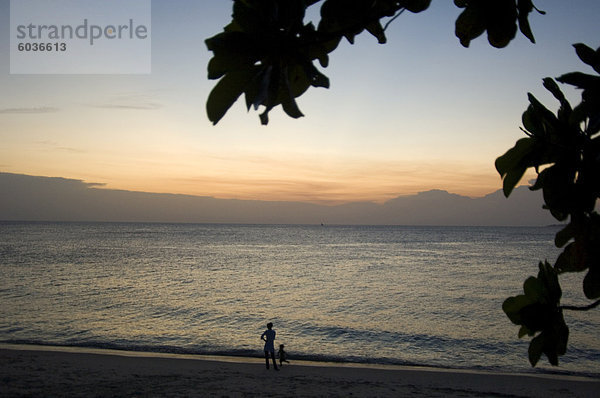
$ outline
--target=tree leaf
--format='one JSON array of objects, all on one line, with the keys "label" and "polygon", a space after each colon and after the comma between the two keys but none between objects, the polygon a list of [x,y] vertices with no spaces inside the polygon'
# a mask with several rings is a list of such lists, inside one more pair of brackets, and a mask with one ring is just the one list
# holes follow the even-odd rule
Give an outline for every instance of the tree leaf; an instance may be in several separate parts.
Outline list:
[{"label": "tree leaf", "polygon": [[535,334],[525,326],[524,325],[519,329],[518,336],[520,338],[521,338],[526,335],[532,336]]},{"label": "tree leaf", "polygon": [[528,166],[527,159],[526,159],[531,153],[534,147],[534,141],[530,138],[522,138],[516,142],[515,146],[507,151],[505,154],[496,159],[495,164],[496,169],[503,179],[503,190],[505,197],[509,196],[524,174]]},{"label": "tree leaf", "polygon": [[600,86],[600,77],[596,76],[589,75],[581,72],[573,72],[571,73],[564,74],[555,79],[559,81],[559,82],[569,84],[581,89],[585,89],[591,87],[596,87]]},{"label": "tree leaf", "polygon": [[543,286],[538,278],[532,276],[526,279],[524,283],[523,288],[525,295],[534,302],[539,301],[543,296]]},{"label": "tree leaf", "polygon": [[555,268],[559,273],[572,272],[577,272],[581,271],[577,265],[575,247],[575,242],[572,242],[564,249],[558,257],[555,263]]},{"label": "tree leaf", "polygon": [[556,365],[558,361],[558,356],[565,354],[568,337],[568,329],[565,323],[559,304],[562,293],[555,269],[547,262],[540,262],[537,277],[528,277],[523,286],[524,294],[509,298],[504,301],[502,308],[512,322],[521,326],[518,334],[520,338],[526,335],[533,336],[538,333],[529,344],[529,355],[530,363],[535,366],[543,353],[547,356],[550,363]]},{"label": "tree leaf", "polygon": [[569,241],[575,237],[575,227],[573,223],[569,223],[555,235],[555,246],[560,248],[566,245]]},{"label": "tree leaf", "polygon": [[208,50],[213,52],[214,54],[233,58],[237,57],[244,58],[246,57],[258,60],[260,58],[259,54],[260,50],[256,46],[249,38],[247,34],[241,31],[234,31],[232,32],[223,32],[205,40],[205,44]]},{"label": "tree leaf", "polygon": [[280,99],[283,109],[290,117],[294,118],[298,118],[304,116],[298,107],[293,94],[290,87],[290,75],[289,71],[286,67],[282,72],[281,77],[281,81],[279,87],[280,91],[279,93]]},{"label": "tree leaf", "polygon": [[256,74],[251,84],[246,88],[246,103],[248,111],[252,106],[256,111],[259,106],[264,104],[267,102],[268,92],[270,84],[273,67],[269,65]]},{"label": "tree leaf", "polygon": [[259,118],[261,122],[261,125],[268,125],[269,120],[268,118],[268,114],[269,110],[268,109],[263,112],[264,113],[259,114]]},{"label": "tree leaf", "polygon": [[523,126],[527,131],[533,135],[539,136],[543,135],[544,131],[543,130],[543,126],[539,119],[536,115],[533,106],[529,105],[527,109],[522,115],[522,120]]},{"label": "tree leaf", "polygon": [[502,176],[512,169],[518,166],[521,162],[524,157],[529,153],[533,146],[533,140],[530,138],[521,138],[516,142],[514,146],[510,149],[503,155],[496,159],[495,164],[496,169],[501,176]]},{"label": "tree leaf", "polygon": [[306,63],[302,64],[304,70],[310,81],[310,85],[314,87],[318,87],[329,88],[330,84],[328,77],[321,73],[310,61]]},{"label": "tree leaf", "polygon": [[257,71],[254,69],[246,69],[248,70],[233,71],[228,73],[218,82],[209,95],[206,106],[207,114],[210,121],[215,125],[224,116],[227,111],[244,91],[249,83],[255,75]]},{"label": "tree leaf", "polygon": [[489,1],[485,2],[487,10],[487,28],[488,42],[493,46],[497,48],[505,48],[516,35],[517,31],[517,10],[514,1],[509,2],[503,1]]},{"label": "tree leaf", "polygon": [[469,47],[471,41],[484,33],[486,29],[486,26],[484,22],[484,16],[480,8],[472,7],[467,7],[458,17],[455,23],[455,34],[456,36],[464,47]]},{"label": "tree leaf", "polygon": [[[290,66],[288,70],[289,77],[290,91],[294,98],[298,97],[304,93],[311,85],[311,78],[307,74],[306,69],[303,65],[297,65]],[[309,62],[308,64],[313,65]]]},{"label": "tree leaf", "polygon": [[523,35],[527,37],[532,43],[536,43],[528,20],[529,15],[533,9],[533,4],[531,0],[518,0],[517,6],[518,12],[518,16],[519,28]]},{"label": "tree leaf", "polygon": [[529,347],[528,352],[529,361],[532,366],[535,367],[541,357],[544,345],[544,338],[543,333],[531,340]]},{"label": "tree leaf", "polygon": [[596,299],[600,298],[600,272],[598,272],[598,264],[593,265],[595,266],[591,266],[587,274],[584,278],[583,285],[583,289],[585,296],[589,299]]},{"label": "tree leaf", "polygon": [[562,119],[568,122],[568,119],[572,110],[571,106],[562,92],[556,83],[552,78],[543,78],[543,84],[546,89],[551,92],[556,99],[560,102],[561,106],[558,114],[560,119]]},{"label": "tree leaf", "polygon": [[524,175],[527,168],[525,167],[520,167],[512,170],[508,172],[505,176],[503,180],[503,192],[505,197],[509,197],[513,190],[517,185]]},{"label": "tree leaf", "polygon": [[218,79],[226,73],[230,71],[250,68],[254,63],[253,58],[239,53],[222,53],[218,54],[215,54],[208,63],[208,79]]},{"label": "tree leaf", "polygon": [[544,170],[543,187],[543,197],[546,204],[555,218],[560,221],[564,221],[568,216],[576,204],[572,199],[575,191],[575,179],[576,173],[574,169],[560,164],[556,164]]},{"label": "tree leaf", "polygon": [[425,10],[430,6],[431,0],[405,0],[400,2],[401,6],[402,6],[411,12],[416,13],[417,13],[421,12]]},{"label": "tree leaf", "polygon": [[537,100],[537,98],[530,93],[528,93],[528,98],[532,107],[533,111],[543,124],[547,126],[551,125],[556,123],[557,119],[553,112],[547,109],[542,103]]},{"label": "tree leaf", "polygon": [[583,62],[590,66],[598,73],[600,73],[600,52],[596,51],[584,44],[580,43],[577,43],[573,45],[575,49],[577,54],[581,60]]},{"label": "tree leaf", "polygon": [[375,21],[370,23],[365,26],[366,30],[378,39],[378,43],[381,44],[385,44],[387,41],[383,28],[379,21]]},{"label": "tree leaf", "polygon": [[523,320],[521,314],[521,310],[525,307],[532,304],[534,302],[525,295],[517,295],[519,296],[508,297],[503,303],[502,308],[505,313],[512,323],[519,325],[523,325]]},{"label": "tree leaf", "polygon": [[539,280],[543,290],[542,292],[543,300],[547,304],[551,306],[555,306],[560,302],[562,295],[562,290],[560,286],[557,273],[553,267],[547,262],[540,262],[539,267],[538,280]]}]

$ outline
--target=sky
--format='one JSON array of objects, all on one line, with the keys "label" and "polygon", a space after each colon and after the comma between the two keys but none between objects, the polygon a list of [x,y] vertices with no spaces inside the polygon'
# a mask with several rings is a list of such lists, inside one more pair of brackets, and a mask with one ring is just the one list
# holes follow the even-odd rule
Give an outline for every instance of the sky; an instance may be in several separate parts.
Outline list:
[{"label": "sky", "polygon": [[[531,92],[554,111],[558,105],[542,86],[542,78],[577,70],[589,71],[577,58],[571,44],[582,42],[594,48],[600,46],[600,3],[596,0],[566,1],[561,0],[535,1],[547,15],[531,14],[530,21],[537,43],[533,44],[520,34],[506,49],[493,49],[482,35],[465,50],[454,35],[454,22],[461,11],[448,0],[434,0],[428,10],[420,14],[404,13],[387,29],[388,44],[380,45],[368,32],[360,35],[354,46],[344,42],[330,56],[330,65],[322,70],[331,80],[331,89],[311,89],[297,101],[305,117],[296,120],[287,117],[279,107],[271,111],[269,126],[261,126],[256,112],[247,112],[241,98],[215,127],[208,120],[205,110],[206,98],[216,82],[207,80],[206,67],[211,55],[203,42],[231,21],[231,2],[227,0],[152,0],[152,73],[141,75],[23,75],[9,74],[9,0],[0,0],[0,172],[78,179],[112,189],[244,199],[296,201],[331,204],[359,201],[383,202],[396,197],[436,189],[478,198],[501,188],[501,180],[494,168],[494,160],[522,137],[520,118],[528,103],[526,93]],[[580,93],[566,89],[572,102],[577,102]]]}]

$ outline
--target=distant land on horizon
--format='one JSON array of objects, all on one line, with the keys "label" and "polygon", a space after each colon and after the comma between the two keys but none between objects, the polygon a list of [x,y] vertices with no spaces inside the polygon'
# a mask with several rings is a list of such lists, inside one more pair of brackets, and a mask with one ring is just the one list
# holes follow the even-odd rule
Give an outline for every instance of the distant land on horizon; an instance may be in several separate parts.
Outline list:
[{"label": "distant land on horizon", "polygon": [[432,190],[395,198],[381,204],[370,202],[356,202],[338,205],[326,205],[298,202],[222,199],[211,197],[104,189],[101,184],[87,183],[81,180],[56,177],[44,177],[0,172],[0,221],[90,221],[200,223],[281,224],[391,225],[488,226],[545,226],[557,223],[543,207],[541,191],[532,192],[526,187],[517,187],[509,199],[505,198],[500,190],[479,198],[472,198],[437,190]]}]

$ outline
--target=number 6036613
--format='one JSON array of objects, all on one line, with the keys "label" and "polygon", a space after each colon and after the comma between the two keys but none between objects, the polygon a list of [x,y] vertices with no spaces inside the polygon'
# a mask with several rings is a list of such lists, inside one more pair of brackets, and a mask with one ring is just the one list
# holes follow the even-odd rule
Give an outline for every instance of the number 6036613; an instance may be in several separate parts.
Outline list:
[{"label": "number 6036613", "polygon": [[31,52],[29,51],[38,52],[61,52],[66,51],[67,47],[66,43],[40,43],[34,42],[32,43],[19,43],[17,47],[18,51],[22,51]]}]

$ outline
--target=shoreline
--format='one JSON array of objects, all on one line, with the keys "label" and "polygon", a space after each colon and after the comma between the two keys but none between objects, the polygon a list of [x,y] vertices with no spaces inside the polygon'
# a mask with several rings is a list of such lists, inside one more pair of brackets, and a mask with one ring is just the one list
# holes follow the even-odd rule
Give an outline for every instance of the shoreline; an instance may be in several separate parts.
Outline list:
[{"label": "shoreline", "polygon": [[[545,378],[563,378],[569,380],[600,380],[600,375],[592,373],[575,373],[561,370],[559,366],[556,370],[534,368],[530,371],[517,370],[511,371],[498,369],[447,367],[423,364],[401,364],[366,362],[355,362],[349,361],[298,359],[292,359],[294,365],[301,366],[356,368],[388,370],[413,370],[439,372],[464,373],[500,375],[511,376],[527,376]],[[0,350],[44,351],[122,356],[126,357],[183,359],[192,360],[253,364],[257,363],[264,364],[264,358],[259,356],[251,356],[234,354],[230,355],[219,353],[214,354],[208,353],[174,352],[164,351],[136,350],[117,348],[108,348],[89,346],[27,343],[6,343],[0,342]]]},{"label": "shoreline", "polygon": [[284,365],[280,372],[267,371],[261,358],[139,352],[91,348],[0,344],[0,388],[5,396],[116,396],[178,395],[185,396],[246,396],[260,395],[283,396],[388,396],[510,396],[549,397],[571,395],[581,397],[595,397],[600,386],[600,380],[588,377],[542,373],[500,373],[484,371],[411,366],[297,361]]},{"label": "shoreline", "polygon": [[[0,349],[34,351],[46,351],[99,354],[133,357],[164,358],[200,360],[240,363],[264,363],[264,358],[258,355],[252,356],[234,353],[230,354],[224,353],[184,352],[137,349],[131,349],[116,347],[106,347],[78,345],[64,345],[47,343],[25,342],[0,342]],[[600,380],[600,374],[593,373],[573,372],[564,370],[559,367],[555,369],[532,368],[528,371],[521,369],[513,371],[503,369],[458,367],[448,367],[415,363],[387,363],[318,359],[295,358],[291,359],[295,365],[352,368],[380,369],[385,370],[400,370],[413,369],[417,370],[447,372],[523,376],[527,376],[555,378],[559,377],[577,380]]]}]

